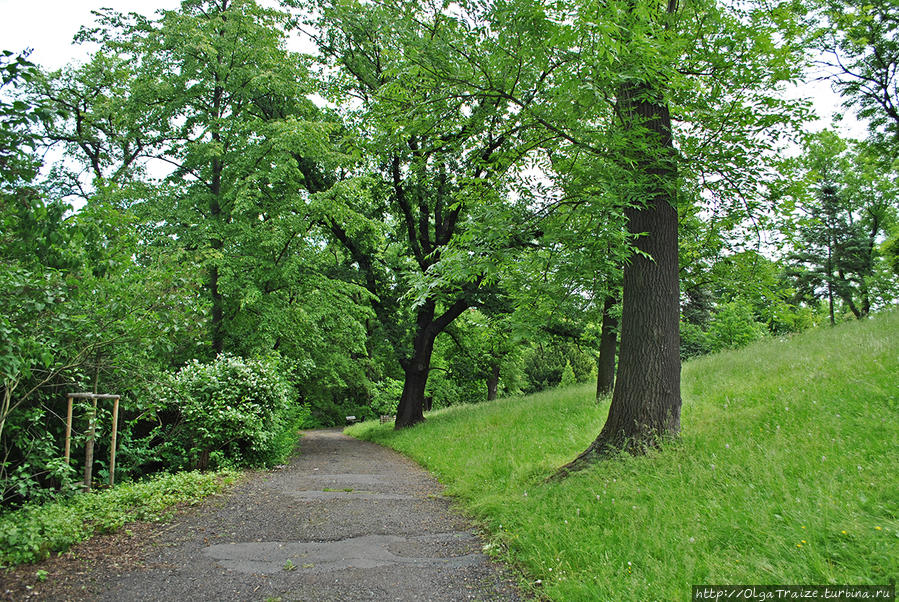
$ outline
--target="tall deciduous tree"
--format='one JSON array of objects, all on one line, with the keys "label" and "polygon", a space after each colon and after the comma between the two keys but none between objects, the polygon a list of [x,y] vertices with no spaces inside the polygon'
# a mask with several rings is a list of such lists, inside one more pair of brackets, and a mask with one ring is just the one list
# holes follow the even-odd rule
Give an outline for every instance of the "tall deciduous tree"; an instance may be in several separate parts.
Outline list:
[{"label": "tall deciduous tree", "polygon": [[[628,144],[634,151],[621,158],[635,168],[634,178],[638,186],[634,192],[639,202],[626,209],[628,230],[636,240],[636,252],[624,269],[619,366],[609,416],[597,439],[569,466],[576,467],[584,460],[618,449],[638,449],[660,435],[678,434],[680,427],[679,291],[677,241],[677,173],[670,113],[663,82],[637,80],[623,82],[618,89],[616,107],[623,131],[632,138]],[[672,2],[667,9],[671,15],[676,7]]]},{"label": "tall deciduous tree", "polygon": [[778,83],[797,77],[803,61],[794,42],[798,36],[797,17],[787,4],[761,7],[704,2],[685,4],[654,1],[586,2],[464,2],[443,13],[446,19],[455,18],[492,52],[454,52],[455,61],[427,61],[427,68],[450,83],[464,79],[455,62],[473,65],[487,75],[480,87],[515,106],[523,118],[539,123],[557,144],[567,145],[594,157],[596,180],[603,182],[626,215],[635,253],[625,268],[619,370],[607,425],[589,449],[565,470],[576,469],[620,447],[636,451],[679,429],[677,206],[679,189],[701,187],[726,211],[746,213],[760,197],[757,193],[766,173],[760,151],[775,147],[781,126],[797,117],[790,104],[777,99]]},{"label": "tall deciduous tree", "polygon": [[[329,186],[322,167],[339,161],[331,150],[330,139],[334,128],[310,100],[311,85],[301,57],[286,49],[289,15],[248,0],[185,0],[178,10],[161,11],[156,19],[100,11],[96,28],[83,30],[80,38],[100,43],[102,49],[85,68],[62,74],[48,84],[45,95],[72,112],[73,118],[50,132],[79,152],[96,182],[119,182],[147,164],[166,166],[162,183],[140,194],[135,208],[147,219],[147,235],[156,245],[175,248],[205,273],[210,353],[277,348],[308,325],[300,300],[325,291],[347,301],[352,292],[344,286],[340,291],[318,270],[320,248],[309,236],[308,194]],[[335,308],[333,301],[320,306]]]},{"label": "tall deciduous tree", "polygon": [[508,170],[529,149],[525,126],[516,118],[507,101],[482,92],[473,84],[453,84],[422,67],[428,56],[456,60],[454,54],[464,43],[462,23],[444,17],[439,5],[430,3],[390,2],[374,5],[358,2],[331,2],[308,7],[317,14],[313,22],[320,51],[337,73],[328,92],[353,124],[364,159],[359,173],[370,173],[369,186],[353,195],[339,194],[352,184],[343,183],[328,194],[323,219],[335,240],[343,247],[359,278],[372,295],[380,333],[387,334],[404,375],[404,385],[397,412],[396,429],[422,421],[424,398],[436,338],[467,309],[480,303],[485,294],[483,285],[500,277],[498,262],[521,242],[515,220],[519,215],[506,194]]},{"label": "tall deciduous tree", "polygon": [[843,97],[846,108],[856,107],[860,117],[868,120],[874,137],[894,145],[899,144],[899,2],[895,0],[872,0],[860,3],[843,0],[817,0],[814,4],[821,19],[820,28],[814,31],[818,47],[826,53],[824,60],[831,70],[835,87]]}]

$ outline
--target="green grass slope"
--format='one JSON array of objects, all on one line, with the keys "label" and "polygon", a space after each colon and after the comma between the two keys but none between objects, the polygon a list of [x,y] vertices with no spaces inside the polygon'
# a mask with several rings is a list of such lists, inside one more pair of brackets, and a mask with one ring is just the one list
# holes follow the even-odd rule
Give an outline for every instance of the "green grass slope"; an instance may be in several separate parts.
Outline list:
[{"label": "green grass slope", "polygon": [[899,314],[895,311],[864,321],[814,331],[692,361],[683,366],[683,436],[661,450],[644,457],[624,457],[600,463],[559,483],[544,483],[544,478],[587,446],[602,426],[609,402],[596,406],[591,385],[432,412],[424,424],[396,433],[388,425],[360,424],[348,430],[350,434],[396,448],[431,470],[472,516],[481,521],[493,540],[488,548],[518,566],[543,595],[554,600],[688,600],[691,584],[883,584],[896,577],[899,558]]}]

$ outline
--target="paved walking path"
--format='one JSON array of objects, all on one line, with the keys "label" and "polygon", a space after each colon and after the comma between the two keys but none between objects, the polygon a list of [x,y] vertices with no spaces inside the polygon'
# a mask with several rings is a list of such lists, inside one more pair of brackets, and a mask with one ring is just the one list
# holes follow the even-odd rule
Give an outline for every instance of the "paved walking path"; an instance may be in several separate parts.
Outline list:
[{"label": "paved walking path", "polygon": [[508,572],[481,553],[482,543],[462,518],[451,511],[438,483],[415,463],[390,450],[345,436],[337,430],[308,431],[300,442],[301,453],[281,470],[257,474],[225,496],[180,516],[155,537],[142,568],[116,576],[104,583],[98,599],[113,601],[164,600],[169,602],[241,600],[390,601],[520,600]]}]

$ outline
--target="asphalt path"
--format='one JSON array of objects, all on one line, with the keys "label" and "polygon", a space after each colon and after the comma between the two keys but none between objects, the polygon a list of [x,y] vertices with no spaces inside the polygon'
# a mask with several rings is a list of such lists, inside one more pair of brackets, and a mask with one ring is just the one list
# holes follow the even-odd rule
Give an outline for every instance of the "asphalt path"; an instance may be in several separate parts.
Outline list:
[{"label": "asphalt path", "polygon": [[452,509],[439,484],[415,463],[391,450],[347,437],[336,429],[304,432],[298,456],[279,470],[257,473],[214,501],[179,516],[157,533],[141,567],[113,576],[90,594],[92,599],[115,601],[149,600],[170,601],[338,601],[388,600],[409,601],[520,600],[524,597],[515,586],[509,570],[491,560],[482,551],[483,543],[466,520]]}]

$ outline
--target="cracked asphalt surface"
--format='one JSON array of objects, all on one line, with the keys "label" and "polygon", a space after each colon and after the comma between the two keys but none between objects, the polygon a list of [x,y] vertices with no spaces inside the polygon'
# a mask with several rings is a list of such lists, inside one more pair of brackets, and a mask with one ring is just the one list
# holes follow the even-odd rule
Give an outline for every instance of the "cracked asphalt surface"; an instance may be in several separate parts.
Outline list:
[{"label": "cracked asphalt surface", "polygon": [[228,493],[179,516],[154,536],[140,567],[95,582],[87,598],[119,602],[125,600],[258,601],[330,601],[395,600],[404,601],[519,600],[525,597],[515,586],[511,572],[482,553],[483,544],[466,520],[453,511],[439,484],[415,463],[391,450],[347,437],[337,430],[307,431],[300,443],[300,454],[280,470],[255,474]]}]

